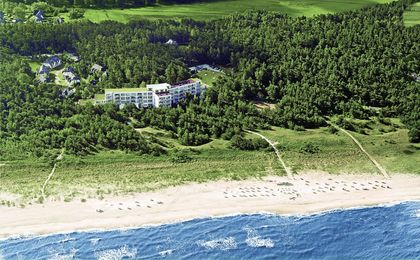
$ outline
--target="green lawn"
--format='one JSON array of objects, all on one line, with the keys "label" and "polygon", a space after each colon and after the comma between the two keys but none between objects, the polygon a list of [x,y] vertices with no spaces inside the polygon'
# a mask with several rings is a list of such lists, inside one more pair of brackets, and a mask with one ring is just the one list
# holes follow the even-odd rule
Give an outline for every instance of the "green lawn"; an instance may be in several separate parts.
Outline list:
[{"label": "green lawn", "polygon": [[270,0],[220,0],[218,1],[211,1],[191,4],[169,5],[159,5],[150,7],[126,9],[110,9],[104,10],[90,9],[86,10],[85,17],[94,22],[98,22],[106,20],[113,20],[123,22],[127,22],[131,20],[143,18],[151,19],[166,18],[191,18],[199,20],[207,20],[217,18],[237,12],[240,13],[249,10],[269,10],[282,12],[294,17],[305,15],[309,17],[314,15],[332,13],[355,9],[375,4],[391,2],[391,0],[296,0],[292,1]]},{"label": "green lawn", "polygon": [[410,9],[405,12],[404,15],[404,21],[406,26],[412,26],[420,24],[420,2],[418,2],[416,3],[410,7]]},{"label": "green lawn", "polygon": [[41,65],[41,62],[29,60],[28,63],[31,68],[32,72],[36,73],[39,69]]},{"label": "green lawn", "polygon": [[55,70],[51,71],[52,76],[53,75],[52,79],[56,84],[60,86],[67,87],[67,84],[64,78],[63,73],[63,69],[59,69],[61,70]]},{"label": "green lawn", "polygon": [[198,71],[197,75],[200,80],[205,84],[209,86],[213,86],[214,82],[220,77],[224,74],[212,71],[207,70],[203,70],[199,72]]}]

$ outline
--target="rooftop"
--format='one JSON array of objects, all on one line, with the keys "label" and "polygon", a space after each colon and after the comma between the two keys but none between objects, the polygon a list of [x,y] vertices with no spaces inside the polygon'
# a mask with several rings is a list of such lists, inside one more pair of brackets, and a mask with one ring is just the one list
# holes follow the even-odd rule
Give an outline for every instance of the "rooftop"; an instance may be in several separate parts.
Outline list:
[{"label": "rooftop", "polygon": [[139,92],[144,92],[149,90],[146,88],[114,88],[112,89],[105,89],[105,93],[116,92],[132,93]]},{"label": "rooftop", "polygon": [[48,63],[49,64],[53,63],[57,63],[61,62],[60,58],[56,56],[51,56],[51,57],[47,59],[44,63]]},{"label": "rooftop", "polygon": [[194,79],[189,79],[187,80],[173,84],[171,87],[175,87],[184,85],[194,83],[198,81]]},{"label": "rooftop", "polygon": [[96,94],[94,99],[97,100],[105,100],[105,94]]},{"label": "rooftop", "polygon": [[102,66],[98,64],[94,64],[92,67],[93,71],[94,70],[100,71],[104,69],[103,66]]},{"label": "rooftop", "polygon": [[160,96],[171,96],[171,94],[169,93],[155,93],[155,95]]}]

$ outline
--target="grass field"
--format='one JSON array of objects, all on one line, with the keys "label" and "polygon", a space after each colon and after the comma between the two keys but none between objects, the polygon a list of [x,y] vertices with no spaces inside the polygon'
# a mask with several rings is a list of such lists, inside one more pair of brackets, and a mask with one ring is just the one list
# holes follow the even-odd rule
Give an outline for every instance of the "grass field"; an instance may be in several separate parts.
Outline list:
[{"label": "grass field", "polygon": [[[177,153],[173,152],[167,155],[158,157],[150,156],[143,156],[117,151],[106,151],[83,158],[78,158],[66,156],[57,169],[46,190],[46,195],[65,200],[77,197],[100,197],[105,194],[123,194],[131,192],[145,191],[190,182],[200,182],[223,179],[232,179],[237,180],[262,176],[269,174],[284,174],[275,158],[274,154],[269,151],[263,151],[247,152],[228,149],[229,142],[221,140],[216,140],[201,147],[197,147],[192,150],[188,149],[182,152],[192,160],[181,164],[173,160]],[[15,161],[0,167],[0,201],[2,192],[22,195],[22,201],[26,202],[36,200],[40,195],[40,189],[51,168],[47,164],[29,162]],[[182,145],[177,148],[184,148]]]},{"label": "grass field", "polygon": [[[285,163],[296,172],[307,169],[320,170],[334,174],[347,173],[374,173],[378,171],[368,159],[358,148],[348,136],[341,132],[333,134],[329,132],[327,128],[313,129],[300,132],[278,128],[273,128],[273,130],[261,131],[261,133],[273,141],[278,142],[278,147],[283,151]],[[390,174],[397,173],[407,173],[420,174],[420,145],[409,143],[406,129],[399,128],[387,133],[377,133],[376,128],[366,135],[351,132],[361,143],[364,147],[379,163],[383,165]],[[313,153],[302,152],[308,143],[316,147],[320,150]]]},{"label": "grass field", "polygon": [[[149,128],[138,129],[146,138],[159,140],[160,144],[168,150],[168,154],[157,157],[153,156],[144,156],[118,151],[107,151],[81,158],[66,155],[58,167],[46,190],[46,194],[52,198],[66,201],[76,198],[100,198],[107,194],[124,194],[132,192],[146,191],[191,182],[201,182],[224,179],[237,180],[274,174],[286,175],[272,150],[250,151],[231,150],[230,142],[217,139],[207,144],[196,147],[183,146],[166,131]],[[277,144],[287,165],[296,173],[307,170],[321,170],[332,174],[353,173],[378,173],[373,165],[348,136],[340,132],[332,134],[327,128],[313,129],[300,132],[274,127],[270,130],[259,131]],[[420,144],[409,144],[406,129],[397,127],[393,129],[384,129],[385,133],[372,129],[367,131],[367,135],[352,133],[372,156],[382,164],[391,175],[395,173],[407,173],[420,174]],[[13,194],[21,196],[17,204],[36,201],[40,194],[40,189],[51,169],[51,165],[33,160],[23,158],[5,162],[0,161],[0,203],[5,201],[4,197]],[[394,125],[399,124],[398,120],[391,120]],[[178,159],[187,157],[185,162]],[[257,138],[253,135],[247,136],[251,138]],[[372,122],[371,126],[379,127]]]},{"label": "grass field", "polygon": [[410,9],[405,12],[404,15],[404,22],[406,26],[412,26],[420,24],[420,2],[418,2],[416,3],[410,7]]},{"label": "grass field", "polygon": [[131,20],[145,18],[149,19],[170,18],[190,18],[198,20],[206,20],[218,18],[238,12],[239,13],[249,10],[269,10],[282,12],[294,17],[301,16],[306,16],[310,17],[315,15],[339,12],[349,10],[356,9],[375,4],[391,2],[391,0],[296,0],[292,1],[272,0],[216,0],[191,4],[173,5],[160,5],[142,8],[122,9],[110,9],[104,10],[90,9],[86,10],[85,17],[94,22],[98,22],[106,20],[113,20],[123,22],[127,22]]},{"label": "grass field", "polygon": [[220,77],[224,74],[212,71],[207,70],[203,70],[203,71],[198,72],[197,76],[203,83],[209,86],[213,86],[214,82]]},{"label": "grass field", "polygon": [[29,60],[28,63],[31,68],[32,72],[36,73],[39,69],[41,65],[41,62],[40,62]]}]

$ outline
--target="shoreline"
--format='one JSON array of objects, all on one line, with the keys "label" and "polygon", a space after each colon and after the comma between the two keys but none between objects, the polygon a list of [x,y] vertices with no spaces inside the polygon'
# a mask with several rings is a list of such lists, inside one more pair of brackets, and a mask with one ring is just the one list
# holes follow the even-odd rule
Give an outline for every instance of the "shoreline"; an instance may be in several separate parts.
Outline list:
[{"label": "shoreline", "polygon": [[356,206],[354,207],[338,208],[328,209],[320,211],[314,212],[290,214],[285,214],[262,211],[253,213],[233,213],[224,215],[220,215],[199,217],[195,217],[190,219],[186,219],[169,222],[144,224],[139,226],[108,228],[82,229],[55,232],[51,233],[33,234],[19,234],[13,235],[6,237],[0,237],[0,242],[11,239],[26,239],[44,237],[52,236],[57,235],[65,235],[75,233],[93,233],[110,232],[119,231],[121,232],[139,229],[144,229],[168,225],[173,225],[191,221],[195,220],[212,219],[216,219],[239,216],[266,215],[272,215],[282,217],[309,217],[326,214],[333,213],[332,212],[362,209],[380,207],[390,207],[401,204],[405,203],[420,202],[420,198],[413,200],[406,200],[382,203],[378,204]]},{"label": "shoreline", "polygon": [[405,202],[420,200],[420,176],[400,174],[393,175],[391,180],[385,179],[378,175],[340,175],[334,176],[318,172],[311,172],[305,174],[297,175],[293,181],[285,177],[270,176],[260,180],[230,181],[222,181],[198,184],[189,184],[152,192],[134,194],[126,196],[107,197],[103,200],[91,199],[86,202],[75,201],[69,202],[61,202],[47,201],[43,204],[32,205],[25,208],[11,208],[0,206],[0,241],[12,238],[51,235],[78,232],[99,232],[143,228],[176,223],[205,218],[220,218],[239,215],[272,214],[284,216],[307,216],[327,213],[332,211],[368,207],[393,205]]}]

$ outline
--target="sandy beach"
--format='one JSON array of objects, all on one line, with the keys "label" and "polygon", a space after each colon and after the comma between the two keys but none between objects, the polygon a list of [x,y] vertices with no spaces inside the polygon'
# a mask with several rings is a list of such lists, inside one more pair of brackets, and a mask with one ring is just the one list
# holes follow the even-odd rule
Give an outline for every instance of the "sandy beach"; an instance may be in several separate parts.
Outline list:
[{"label": "sandy beach", "polygon": [[309,172],[295,176],[293,180],[283,177],[267,177],[261,180],[231,181],[223,181],[199,184],[190,184],[147,193],[141,193],[117,197],[106,197],[102,200],[92,199],[82,203],[79,198],[71,202],[65,202],[47,201],[42,204],[36,204],[21,208],[0,206],[0,238],[21,235],[35,235],[68,232],[79,230],[87,230],[125,228],[182,221],[197,218],[212,216],[219,216],[242,213],[253,213],[266,212],[280,214],[305,214],[328,210],[381,204],[412,200],[420,200],[420,176],[399,174],[387,179],[379,175],[342,175],[336,176],[318,172]]}]

